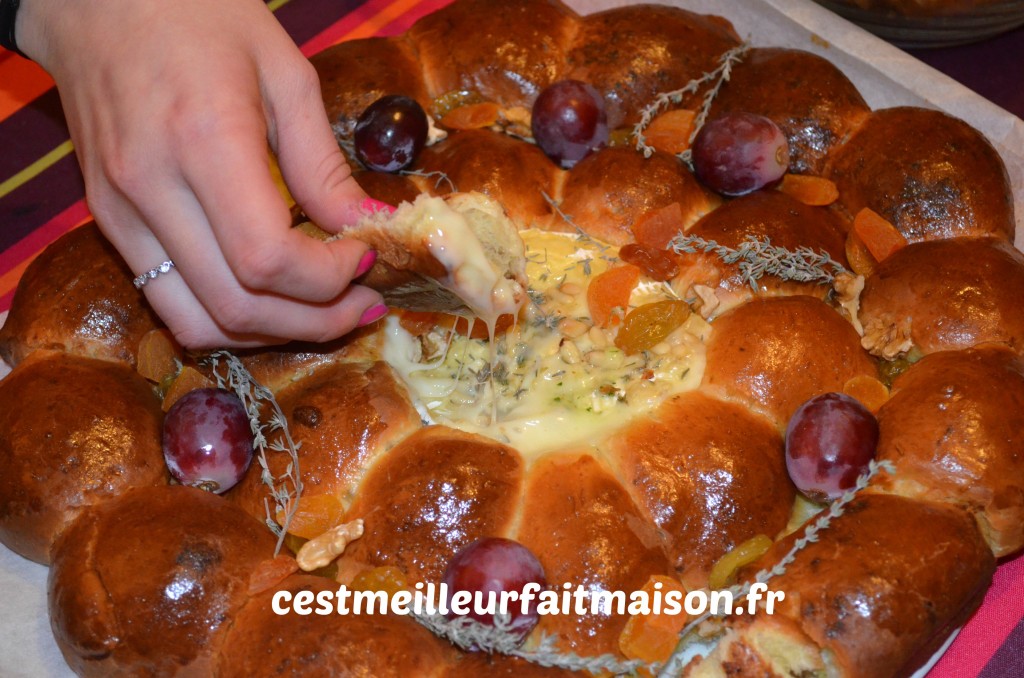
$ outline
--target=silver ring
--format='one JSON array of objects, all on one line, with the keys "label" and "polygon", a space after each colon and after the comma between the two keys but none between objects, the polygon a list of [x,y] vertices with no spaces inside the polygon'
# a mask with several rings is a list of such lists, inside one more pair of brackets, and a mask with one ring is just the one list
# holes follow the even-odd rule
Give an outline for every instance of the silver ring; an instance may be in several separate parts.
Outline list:
[{"label": "silver ring", "polygon": [[155,267],[139,275],[133,279],[133,283],[136,289],[142,289],[150,280],[155,279],[158,275],[168,273],[176,266],[172,260],[167,260]]}]

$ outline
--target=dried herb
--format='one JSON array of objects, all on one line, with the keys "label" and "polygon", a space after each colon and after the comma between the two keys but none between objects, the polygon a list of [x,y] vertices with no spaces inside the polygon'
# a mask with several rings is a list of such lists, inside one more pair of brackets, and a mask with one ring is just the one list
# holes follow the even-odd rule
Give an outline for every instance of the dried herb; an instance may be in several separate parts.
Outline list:
[{"label": "dried herb", "polygon": [[[290,524],[297,510],[302,490],[299,467],[298,452],[299,444],[293,440],[284,414],[271,391],[257,382],[237,357],[224,350],[209,354],[205,360],[211,367],[218,386],[234,392],[242,402],[248,415],[256,449],[256,457],[262,469],[261,480],[268,487],[276,509],[272,514],[269,504],[265,499],[266,524],[278,538],[274,556],[279,554]],[[289,454],[290,460],[283,474],[275,478],[269,469],[266,453],[268,449]],[[269,432],[281,431],[281,440],[268,442],[260,414],[260,402],[267,404],[270,409]],[[280,526],[275,518],[279,511],[285,518]],[[222,364],[227,370],[223,376],[220,371]]]},{"label": "dried herb", "polygon": [[496,614],[494,625],[486,625],[469,617],[457,617],[451,620],[439,614],[414,615],[414,619],[436,635],[448,640],[461,649],[468,651],[481,651],[517,657],[538,665],[576,671],[587,671],[595,675],[610,673],[616,675],[632,674],[641,668],[654,669],[655,666],[636,660],[623,661],[610,654],[591,657],[585,657],[561,650],[557,647],[557,636],[542,634],[534,648],[522,649],[522,637],[511,630],[511,615]]},{"label": "dried herb", "polygon": [[731,248],[697,236],[679,234],[668,245],[675,253],[695,253],[700,252],[716,254],[725,264],[737,264],[743,281],[749,284],[754,291],[758,291],[757,281],[768,274],[785,280],[805,282],[817,281],[831,283],[837,274],[848,271],[825,251],[816,252],[805,246],[792,250],[772,245],[769,238],[760,239],[750,235],[736,248]]},{"label": "dried herb", "polygon": [[[707,118],[712,104],[724,83],[730,79],[733,67],[740,62],[750,47],[749,43],[745,42],[719,56],[718,66],[713,70],[693,79],[680,89],[658,94],[653,101],[642,109],[641,118],[634,128],[633,133],[636,139],[636,148],[643,153],[645,157],[650,157],[655,149],[647,144],[643,133],[657,115],[671,106],[681,104],[684,96],[688,94],[696,94],[701,87],[710,83],[715,83],[705,94],[694,122],[694,128],[688,140],[690,144]],[[681,159],[690,164],[691,154],[689,149],[680,154]]]}]

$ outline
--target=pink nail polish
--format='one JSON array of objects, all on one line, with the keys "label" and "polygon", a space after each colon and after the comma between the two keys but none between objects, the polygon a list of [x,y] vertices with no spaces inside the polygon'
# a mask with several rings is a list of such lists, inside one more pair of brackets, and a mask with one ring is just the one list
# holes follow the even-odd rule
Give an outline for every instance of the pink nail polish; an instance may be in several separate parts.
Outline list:
[{"label": "pink nail polish", "polygon": [[353,276],[357,278],[368,272],[373,266],[377,258],[377,254],[375,250],[368,250],[363,255]]},{"label": "pink nail polish", "polygon": [[361,204],[362,210],[367,212],[374,213],[383,211],[389,214],[394,212],[396,208],[390,204],[370,198],[366,198]]},{"label": "pink nail polish", "polygon": [[378,320],[388,313],[388,307],[381,303],[367,309],[360,318],[357,326],[362,327],[370,324]]}]

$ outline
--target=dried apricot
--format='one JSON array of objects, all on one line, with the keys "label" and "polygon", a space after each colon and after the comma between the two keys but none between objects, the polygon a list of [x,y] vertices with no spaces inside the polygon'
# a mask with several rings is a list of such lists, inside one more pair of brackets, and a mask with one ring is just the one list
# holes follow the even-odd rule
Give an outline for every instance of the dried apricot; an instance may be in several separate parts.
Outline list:
[{"label": "dried apricot", "polygon": [[499,116],[500,108],[495,102],[482,102],[459,106],[453,109],[441,118],[440,124],[448,129],[465,130],[478,129],[491,126],[497,122]]},{"label": "dried apricot", "polygon": [[786,173],[778,186],[778,190],[807,205],[814,206],[828,206],[837,200],[839,196],[838,188],[834,182],[826,178],[812,175],[799,175]]},{"label": "dried apricot", "polygon": [[[661,613],[637,614],[630,617],[619,637],[619,649],[627,658],[640,660],[651,663],[665,661],[671,654],[679,640],[678,636],[688,620],[688,615],[682,611],[677,614],[668,614],[663,603]],[[662,602],[671,591],[675,595],[681,609],[686,592],[678,580],[662,575],[651,575],[642,590],[647,594],[648,601],[654,599],[656,592],[660,593]]]},{"label": "dried apricot", "polygon": [[183,358],[183,352],[181,347],[174,339],[169,330],[160,328],[148,331],[141,339],[139,343],[137,366],[138,373],[149,381],[159,384],[166,379],[175,375]]},{"label": "dried apricot", "polygon": [[690,139],[695,127],[696,112],[688,109],[678,109],[664,112],[653,119],[644,132],[646,143],[659,151],[674,154],[684,153],[690,146]]},{"label": "dried apricot", "polygon": [[608,327],[618,321],[614,309],[620,309],[625,312],[632,292],[639,280],[640,268],[629,264],[612,268],[596,276],[590,283],[587,290],[587,300],[592,322],[599,327]]},{"label": "dried apricot", "polygon": [[[312,539],[335,527],[341,523],[344,516],[344,507],[338,498],[333,495],[326,494],[313,496],[301,495],[296,510],[288,526],[288,533],[307,539]],[[283,524],[285,519],[284,512],[278,508],[275,518],[279,524]]]},{"label": "dried apricot", "polygon": [[854,230],[870,252],[877,262],[882,262],[893,253],[906,246],[908,243],[904,235],[890,222],[880,215],[869,208],[862,208],[854,218]]},{"label": "dried apricot", "polygon": [[677,201],[664,207],[649,211],[639,217],[632,227],[632,232],[637,243],[649,247],[657,249],[666,249],[671,240],[682,232],[684,227],[682,207]]},{"label": "dried apricot", "polygon": [[643,305],[633,310],[626,316],[614,342],[617,347],[627,354],[634,354],[649,349],[664,340],[673,331],[684,323],[691,313],[691,309],[687,303],[677,300],[667,300]]},{"label": "dried apricot", "polygon": [[648,278],[658,281],[667,281],[677,276],[680,270],[678,256],[665,250],[657,249],[634,243],[630,243],[620,248],[619,257],[624,262],[638,266]]},{"label": "dried apricot", "polygon": [[299,567],[294,557],[282,554],[270,559],[265,560],[258,564],[249,577],[248,595],[252,596],[271,589],[292,574],[298,571]]},{"label": "dried apricot", "polygon": [[843,387],[843,393],[859,401],[862,405],[873,413],[877,413],[880,408],[889,398],[889,390],[883,382],[869,375],[858,375],[847,381]]},{"label": "dried apricot", "polygon": [[179,399],[187,393],[197,389],[214,387],[215,385],[211,379],[193,367],[185,365],[171,383],[166,392],[162,404],[162,409],[166,412]]}]

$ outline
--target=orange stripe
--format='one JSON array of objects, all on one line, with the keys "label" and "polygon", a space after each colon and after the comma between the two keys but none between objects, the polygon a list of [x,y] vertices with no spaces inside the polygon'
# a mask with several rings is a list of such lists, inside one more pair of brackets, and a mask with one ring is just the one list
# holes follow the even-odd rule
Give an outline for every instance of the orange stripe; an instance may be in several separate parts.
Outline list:
[{"label": "orange stripe", "polygon": [[5,274],[0,277],[0,313],[8,309],[8,304],[4,303],[5,298],[16,288],[22,274],[27,267],[38,253],[27,260],[23,261]]},{"label": "orange stripe", "polygon": [[373,36],[392,24],[399,18],[408,18],[409,23],[432,10],[442,3],[420,0],[372,0],[334,24],[303,45],[301,50],[308,56],[314,54],[334,44],[347,40]]},{"label": "orange stripe", "polygon": [[[26,266],[44,249],[63,234],[91,219],[84,200],[81,200],[54,217],[7,250],[0,254],[0,313],[9,305],[11,295]],[[9,264],[11,268],[3,270]]]},{"label": "orange stripe", "polygon": [[0,81],[3,85],[0,89],[0,121],[4,120],[40,96],[54,86],[53,79],[36,63],[8,53],[5,59],[0,60]]}]

